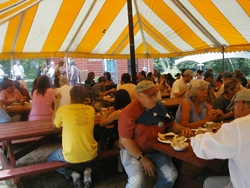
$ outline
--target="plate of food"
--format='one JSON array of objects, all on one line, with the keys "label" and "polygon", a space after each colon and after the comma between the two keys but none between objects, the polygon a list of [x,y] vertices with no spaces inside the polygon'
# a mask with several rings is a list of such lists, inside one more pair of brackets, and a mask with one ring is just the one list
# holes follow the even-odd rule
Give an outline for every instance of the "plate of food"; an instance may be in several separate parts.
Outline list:
[{"label": "plate of food", "polygon": [[173,141],[172,142],[173,138],[174,138],[178,135],[174,134],[176,133],[171,132],[164,134],[158,133],[158,141],[163,142],[161,143],[171,144]]},{"label": "plate of food", "polygon": [[178,151],[182,151],[186,150],[189,144],[186,142],[175,142],[171,143],[171,145],[172,146],[174,150]]},{"label": "plate of food", "polygon": [[95,117],[97,117],[101,115],[100,111],[99,113],[98,111],[95,115]]}]

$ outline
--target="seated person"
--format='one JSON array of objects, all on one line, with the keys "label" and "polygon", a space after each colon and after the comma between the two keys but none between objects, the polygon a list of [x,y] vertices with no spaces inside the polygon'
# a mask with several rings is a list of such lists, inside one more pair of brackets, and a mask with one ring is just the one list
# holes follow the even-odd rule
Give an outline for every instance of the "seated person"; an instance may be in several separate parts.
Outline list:
[{"label": "seated person", "polygon": [[241,90],[241,82],[235,78],[234,78],[227,80],[224,85],[224,93],[218,97],[216,99],[213,104],[212,109],[216,109],[215,110],[219,109],[225,114],[219,118],[222,119],[220,120],[231,118],[233,117],[233,112],[228,110],[227,107],[230,104],[233,97],[237,92]]},{"label": "seated person", "polygon": [[186,126],[192,129],[198,128],[199,127],[205,124],[206,122],[211,121],[216,121],[218,116],[220,116],[224,114],[219,110],[209,110],[209,108],[205,101],[206,101],[207,97],[207,93],[208,85],[209,83],[203,80],[197,80],[197,79],[191,81],[188,89],[185,96],[186,98],[182,101],[177,110],[176,115],[176,122],[184,126]]},{"label": "seated person", "polygon": [[157,88],[161,91],[169,90],[167,91],[171,92],[172,89],[171,88],[167,83],[164,75],[162,75],[161,74],[160,79],[156,84]]},{"label": "seated person", "polygon": [[4,100],[0,100],[0,124],[8,123],[12,122],[16,122],[20,121],[20,115],[15,115],[12,117],[10,117],[7,113],[4,108]]},{"label": "seated person", "polygon": [[106,80],[106,85],[113,85],[114,83],[112,79],[111,80],[111,76],[110,72],[104,72],[104,77],[105,77],[107,81]]},{"label": "seated person", "polygon": [[26,100],[24,101],[29,102],[30,102],[31,98],[27,89],[22,87],[21,88],[20,82],[16,80],[17,81],[14,81],[15,88],[23,95],[21,96],[24,96]]},{"label": "seated person", "polygon": [[[105,85],[107,80],[106,79],[104,76],[102,76],[98,78],[98,84],[94,85],[92,89],[93,95],[94,96],[94,100],[96,100],[96,98],[103,97],[106,95],[111,92],[115,92],[116,90],[115,88],[109,89],[111,90],[106,91]],[[96,101],[95,103],[95,107],[100,113],[101,109],[101,108],[105,107],[105,102],[101,101]]]},{"label": "seated person", "polygon": [[6,105],[14,103],[19,102],[22,100],[25,100],[21,93],[16,89],[15,90],[14,81],[10,80],[5,80],[7,81],[3,81],[1,85],[2,89],[3,89],[0,94],[0,99],[4,100]]},{"label": "seated person", "polygon": [[145,187],[145,175],[154,176],[155,172],[157,172],[159,178],[154,187],[172,187],[177,177],[177,171],[169,156],[161,152],[154,150],[146,144],[146,139],[157,139],[158,135],[158,132],[165,133],[166,129],[178,133],[182,133],[183,135],[188,137],[192,135],[191,130],[178,124],[173,120],[168,112],[161,102],[157,100],[156,94],[158,91],[157,87],[150,81],[146,80],[139,82],[135,90],[138,98],[126,106],[119,115],[118,128],[121,144],[121,152],[120,150],[121,161],[128,176],[128,181],[126,187],[136,188],[141,187]]},{"label": "seated person", "polygon": [[[100,127],[103,127],[112,124],[114,125],[114,128],[110,129],[106,129],[106,128],[101,132],[107,132],[107,136],[111,135],[116,138],[115,139],[110,137],[106,148],[109,149],[110,149],[113,147],[114,141],[119,139],[118,130],[118,117],[121,112],[131,101],[130,97],[127,91],[123,89],[121,89],[116,92],[115,97],[114,107],[111,107],[107,109],[106,113],[102,118],[100,122]],[[104,147],[103,145],[106,143],[102,143],[100,142],[101,140],[104,142],[108,139],[102,138],[104,139],[99,138],[100,146],[101,148],[105,148]],[[109,133],[112,131],[113,134]],[[103,133],[101,136],[102,137]]]},{"label": "seated person", "polygon": [[[51,153],[47,158],[47,162],[54,161],[61,161],[67,163],[71,163],[75,164],[82,163],[86,164],[87,167],[84,172],[84,187],[90,187],[91,181],[91,163],[97,156],[97,144],[94,138],[93,132],[94,128],[95,111],[93,107],[86,105],[89,96],[87,91],[84,87],[80,86],[75,86],[70,90],[71,104],[69,105],[65,105],[58,108],[61,97],[60,93],[55,96],[55,107],[53,115],[53,121],[56,128],[62,128],[62,148]],[[65,168],[57,170],[57,171],[65,176],[66,179],[70,179],[72,177],[75,187],[81,187],[80,174],[74,171],[70,168]]]}]

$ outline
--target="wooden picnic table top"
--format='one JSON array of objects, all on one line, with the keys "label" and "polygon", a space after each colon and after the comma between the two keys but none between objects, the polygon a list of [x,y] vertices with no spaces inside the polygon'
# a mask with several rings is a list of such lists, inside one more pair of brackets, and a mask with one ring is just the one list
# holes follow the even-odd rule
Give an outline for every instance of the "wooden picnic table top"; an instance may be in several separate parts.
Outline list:
[{"label": "wooden picnic table top", "polygon": [[220,170],[222,162],[224,161],[217,159],[209,160],[205,160],[197,157],[193,151],[193,150],[190,144],[190,141],[188,141],[189,145],[186,150],[182,151],[175,151],[171,145],[172,144],[168,144],[162,143],[156,139],[151,139],[146,141],[146,144],[150,147],[158,151],[160,151],[170,156],[178,159],[182,161],[190,163],[199,167],[209,167],[216,171]]},{"label": "wooden picnic table top", "polygon": [[14,103],[7,107],[5,109],[7,113],[12,113],[23,112],[27,112],[31,111],[32,105],[32,103],[25,102],[23,105],[19,103]]}]

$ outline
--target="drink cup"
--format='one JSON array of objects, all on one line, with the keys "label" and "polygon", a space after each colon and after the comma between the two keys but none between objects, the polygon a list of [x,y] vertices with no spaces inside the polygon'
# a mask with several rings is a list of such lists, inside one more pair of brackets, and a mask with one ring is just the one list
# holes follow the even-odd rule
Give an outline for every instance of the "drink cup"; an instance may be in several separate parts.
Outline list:
[{"label": "drink cup", "polygon": [[105,115],[106,113],[106,109],[108,108],[102,108],[102,115]]},{"label": "drink cup", "polygon": [[206,122],[207,133],[208,132],[212,132],[213,124],[213,122]]}]

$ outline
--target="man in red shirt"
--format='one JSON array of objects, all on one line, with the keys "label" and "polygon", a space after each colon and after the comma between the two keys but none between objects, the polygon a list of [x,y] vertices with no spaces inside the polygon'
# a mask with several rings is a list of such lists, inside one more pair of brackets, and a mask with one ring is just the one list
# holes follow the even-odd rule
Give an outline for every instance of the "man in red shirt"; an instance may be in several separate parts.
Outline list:
[{"label": "man in red shirt", "polygon": [[128,182],[126,186],[127,188],[134,187],[145,187],[145,175],[153,176],[155,171],[159,174],[159,178],[155,186],[156,187],[172,187],[177,177],[177,170],[169,157],[163,153],[155,151],[144,143],[148,139],[155,138],[156,140],[158,136],[158,132],[164,133],[166,128],[170,131],[170,130],[177,133],[182,132],[183,135],[188,137],[193,134],[190,129],[177,124],[160,101],[157,101],[158,88],[150,81],[146,80],[139,82],[135,90],[138,98],[131,103],[123,110],[119,116],[118,127],[122,148],[120,154],[122,163],[128,175]]}]

